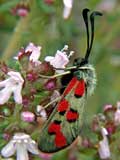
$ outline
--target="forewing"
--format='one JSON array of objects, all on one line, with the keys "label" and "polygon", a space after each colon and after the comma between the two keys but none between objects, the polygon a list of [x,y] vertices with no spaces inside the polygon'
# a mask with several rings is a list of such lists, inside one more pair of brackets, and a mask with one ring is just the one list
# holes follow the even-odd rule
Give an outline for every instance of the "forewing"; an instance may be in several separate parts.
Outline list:
[{"label": "forewing", "polygon": [[39,143],[39,149],[44,152],[49,153],[55,152],[64,148],[68,146],[76,139],[79,134],[81,125],[81,121],[84,104],[85,98],[85,84],[84,80],[77,80],[75,76],[68,85],[63,94],[63,96],[59,103],[57,105],[52,114],[44,126],[41,133]]}]

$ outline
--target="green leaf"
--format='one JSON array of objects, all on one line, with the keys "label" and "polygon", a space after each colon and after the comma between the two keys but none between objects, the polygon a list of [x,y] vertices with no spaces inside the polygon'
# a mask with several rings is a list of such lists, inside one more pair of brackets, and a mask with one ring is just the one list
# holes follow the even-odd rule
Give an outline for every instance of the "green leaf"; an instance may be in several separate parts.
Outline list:
[{"label": "green leaf", "polygon": [[49,13],[54,12],[55,8],[54,9],[53,5],[48,5],[44,3],[44,2],[40,0],[36,0],[36,2],[41,9],[43,11],[47,13]]},{"label": "green leaf", "polygon": [[13,1],[9,1],[0,5],[0,12],[4,12],[10,10],[10,8],[11,8],[16,5],[19,1],[20,0],[11,0]]},{"label": "green leaf", "polygon": [[52,160],[67,160],[68,158],[68,150],[66,149],[63,150],[58,152],[54,154]]},{"label": "green leaf", "polygon": [[87,160],[95,160],[95,158],[96,150],[92,149],[87,149],[83,150],[83,152],[80,152],[78,157],[80,158],[78,159]]}]

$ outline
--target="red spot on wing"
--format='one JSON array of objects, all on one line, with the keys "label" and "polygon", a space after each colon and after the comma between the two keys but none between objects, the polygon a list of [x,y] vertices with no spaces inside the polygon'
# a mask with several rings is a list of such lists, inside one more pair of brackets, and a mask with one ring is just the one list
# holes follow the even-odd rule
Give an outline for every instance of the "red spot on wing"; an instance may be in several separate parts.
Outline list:
[{"label": "red spot on wing", "polygon": [[61,128],[60,124],[58,124],[54,122],[50,124],[48,128],[48,133],[52,134],[56,134],[59,133]]},{"label": "red spot on wing", "polygon": [[59,103],[57,109],[58,111],[64,113],[62,112],[66,112],[66,110],[67,110],[69,106],[69,102],[65,99],[62,99]]},{"label": "red spot on wing", "polygon": [[66,138],[63,134],[64,133],[61,132],[57,133],[55,139],[55,143],[56,147],[61,148],[65,146],[66,146],[67,143]]},{"label": "red spot on wing", "polygon": [[76,97],[80,97],[83,96],[83,95],[85,91],[85,83],[83,79],[81,80],[80,80],[75,90],[74,94]]},{"label": "red spot on wing", "polygon": [[78,81],[76,77],[73,77],[71,81],[69,83],[66,89],[65,90],[63,95],[65,96],[69,93],[76,83]]},{"label": "red spot on wing", "polygon": [[66,117],[67,121],[72,122],[76,121],[77,120],[79,116],[78,112],[73,110],[69,110],[66,114]]}]

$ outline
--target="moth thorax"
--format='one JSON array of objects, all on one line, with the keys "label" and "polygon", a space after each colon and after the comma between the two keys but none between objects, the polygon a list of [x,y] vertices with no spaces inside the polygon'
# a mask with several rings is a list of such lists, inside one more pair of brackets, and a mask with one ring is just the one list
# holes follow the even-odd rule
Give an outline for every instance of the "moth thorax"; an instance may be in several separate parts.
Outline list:
[{"label": "moth thorax", "polygon": [[74,72],[74,74],[77,78],[78,80],[83,79],[84,79],[84,80],[86,84],[87,90],[87,94],[90,95],[92,94],[95,88],[96,84],[96,75],[95,70],[92,65],[88,64],[83,65],[79,70],[78,70]]},{"label": "moth thorax", "polygon": [[83,71],[84,73],[84,77],[86,84],[87,90],[87,94],[90,95],[93,93],[96,86],[96,80],[97,82],[96,78],[96,74],[95,70],[93,66],[89,64],[88,65],[87,63],[86,68],[89,68]]}]

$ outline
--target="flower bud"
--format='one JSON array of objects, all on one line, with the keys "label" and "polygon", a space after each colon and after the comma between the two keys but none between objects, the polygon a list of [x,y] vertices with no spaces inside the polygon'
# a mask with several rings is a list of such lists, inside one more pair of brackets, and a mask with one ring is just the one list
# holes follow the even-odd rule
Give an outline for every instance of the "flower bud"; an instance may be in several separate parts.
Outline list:
[{"label": "flower bud", "polygon": [[37,74],[33,72],[29,72],[27,75],[27,80],[31,82],[35,82],[37,80],[38,76]]},{"label": "flower bud", "polygon": [[3,133],[3,137],[7,142],[9,140],[10,136],[11,135],[7,133]]},{"label": "flower bud", "polygon": [[25,111],[21,113],[21,119],[24,121],[29,122],[33,122],[35,120],[35,116],[32,112],[26,111]]},{"label": "flower bud", "polygon": [[115,107],[114,107],[110,104],[106,104],[108,105],[105,105],[103,109],[104,110],[104,114],[105,113],[112,111],[115,111]]},{"label": "flower bud", "polygon": [[55,89],[56,87],[56,79],[54,78],[55,79],[51,79],[46,82],[44,86],[46,87],[44,88],[50,91]]},{"label": "flower bud", "polygon": [[114,122],[107,122],[105,126],[106,126],[107,131],[109,135],[114,134],[116,130],[116,126],[115,126]]},{"label": "flower bud", "polygon": [[44,2],[48,5],[52,5],[54,2],[54,0],[44,0]]},{"label": "flower bud", "polygon": [[17,4],[13,9],[12,7],[11,13],[14,15],[16,15],[20,17],[26,17],[28,14],[30,10],[29,6],[24,4]]}]

